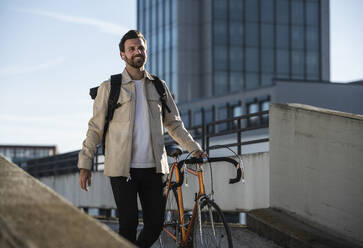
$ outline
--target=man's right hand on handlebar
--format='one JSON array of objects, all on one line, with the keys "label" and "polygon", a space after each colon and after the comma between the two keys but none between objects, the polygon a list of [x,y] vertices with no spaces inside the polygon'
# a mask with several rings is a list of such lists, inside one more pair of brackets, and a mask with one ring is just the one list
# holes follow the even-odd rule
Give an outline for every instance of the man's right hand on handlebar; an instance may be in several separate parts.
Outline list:
[{"label": "man's right hand on handlebar", "polygon": [[[82,190],[88,191],[88,187],[90,186],[91,186],[91,171],[87,169],[82,169],[81,167],[80,171],[79,180],[79,184]],[[87,185],[88,183],[88,186]]]}]

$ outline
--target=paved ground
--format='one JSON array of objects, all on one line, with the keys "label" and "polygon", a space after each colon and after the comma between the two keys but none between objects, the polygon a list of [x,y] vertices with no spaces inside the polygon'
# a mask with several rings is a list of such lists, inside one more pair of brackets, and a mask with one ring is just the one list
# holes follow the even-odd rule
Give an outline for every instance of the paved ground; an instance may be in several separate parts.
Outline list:
[{"label": "paved ground", "polygon": [[[270,241],[258,235],[247,228],[245,227],[233,227],[231,228],[234,247],[239,248],[279,248],[281,247]],[[102,222],[108,226],[113,230],[116,232],[118,231],[118,223],[114,221],[100,221]],[[165,244],[166,247],[175,247],[172,241],[170,243]],[[158,248],[159,246],[158,244],[154,244],[151,248]],[[141,226],[139,226],[140,230]]]}]

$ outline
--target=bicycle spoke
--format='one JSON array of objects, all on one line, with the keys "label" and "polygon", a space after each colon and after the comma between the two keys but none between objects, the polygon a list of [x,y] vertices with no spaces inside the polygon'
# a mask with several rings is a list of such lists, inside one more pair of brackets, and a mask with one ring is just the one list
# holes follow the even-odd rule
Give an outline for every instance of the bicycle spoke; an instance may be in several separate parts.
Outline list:
[{"label": "bicycle spoke", "polygon": [[[177,199],[176,195],[176,191],[172,190],[170,190],[168,196],[166,200],[163,229],[159,237],[159,246],[162,247],[169,247],[173,245],[177,244],[180,239],[179,235],[180,237],[179,216],[178,205],[176,199]],[[175,237],[176,237],[176,241],[170,236],[170,234]]]},{"label": "bicycle spoke", "polygon": [[226,222],[225,222],[223,214],[219,207],[211,200],[207,199],[199,205],[197,220],[195,226],[193,236],[193,241],[194,247],[204,247],[208,248],[213,247],[217,248],[218,247],[232,247],[232,240],[229,228]]}]

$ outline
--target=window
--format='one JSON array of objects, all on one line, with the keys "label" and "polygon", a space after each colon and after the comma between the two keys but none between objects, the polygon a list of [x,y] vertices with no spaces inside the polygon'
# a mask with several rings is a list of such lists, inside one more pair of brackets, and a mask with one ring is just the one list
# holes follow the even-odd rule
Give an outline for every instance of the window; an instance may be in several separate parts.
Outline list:
[{"label": "window", "polygon": [[239,0],[230,0],[229,3],[229,17],[231,20],[235,20],[240,21],[243,19],[243,1]]},{"label": "window", "polygon": [[172,22],[175,23],[177,22],[178,18],[178,2],[180,1],[174,1],[170,0],[170,4],[172,5]]},{"label": "window", "polygon": [[223,0],[214,0],[213,3],[213,15],[215,19],[226,19],[227,15],[227,1]]},{"label": "window", "polygon": [[242,23],[236,22],[231,22],[230,25],[230,44],[235,45],[242,46],[243,44],[243,27]]},{"label": "window", "polygon": [[258,88],[259,86],[259,75],[256,73],[246,73],[246,89],[251,89]]},{"label": "window", "polygon": [[[269,110],[270,98],[270,96],[266,96],[263,100],[259,100],[256,98],[251,102],[247,104],[246,103],[247,110],[247,114],[251,114],[258,113],[260,112]],[[247,123],[248,127],[256,126],[262,124],[267,124],[269,118],[268,113],[266,114],[253,116],[248,118]]]},{"label": "window", "polygon": [[[230,49],[230,54],[229,59],[230,57],[230,63],[229,67],[231,71],[242,71],[243,69],[243,48],[240,46],[231,46]],[[216,61],[217,63],[219,62],[217,61]]]},{"label": "window", "polygon": [[271,48],[271,50],[274,46],[274,29],[273,25],[269,24],[261,24],[261,47],[264,48]]},{"label": "window", "polygon": [[[167,0],[165,1],[164,2],[164,10],[165,24],[167,25],[171,23],[170,16],[170,2],[171,1]],[[165,43],[168,44],[170,43]]]},{"label": "window", "polygon": [[[258,113],[259,111],[259,105],[257,99],[255,99],[255,101],[247,104],[247,114],[251,114]],[[255,126],[259,124],[259,120],[258,116],[251,116],[253,117],[249,117],[247,123],[248,127],[253,126]]]},{"label": "window", "polygon": [[243,73],[241,72],[230,72],[230,87],[231,87],[230,91],[233,92],[237,92],[242,90],[243,88]]},{"label": "window", "polygon": [[288,49],[289,47],[289,34],[288,25],[277,25],[277,29],[276,44],[277,48]]},{"label": "window", "polygon": [[165,68],[163,63],[164,61],[164,50],[162,49],[163,50],[159,50],[158,57],[158,73],[157,71],[158,75],[160,75],[163,79],[164,77],[164,68]]},{"label": "window", "polygon": [[276,0],[276,8],[277,14],[276,19],[278,24],[288,24],[289,19],[289,15],[288,0]]},{"label": "window", "polygon": [[317,28],[313,27],[309,27],[308,26],[306,35],[307,43],[307,49],[310,51],[315,51],[319,50],[319,33]]},{"label": "window", "polygon": [[216,71],[214,73],[214,95],[222,95],[228,92],[228,87],[227,74],[226,72]]},{"label": "window", "polygon": [[257,48],[246,48],[246,63],[245,65],[246,71],[252,72],[256,72],[259,71],[259,57],[258,52],[259,52]]},{"label": "window", "polygon": [[246,8],[245,15],[246,20],[249,21],[258,22],[259,16],[259,14],[258,1],[254,0],[245,0],[245,4]]},{"label": "window", "polygon": [[319,73],[320,70],[319,55],[318,53],[309,52],[308,54],[307,52],[307,59],[306,63],[307,69],[307,78],[313,80],[318,80],[320,76]]},{"label": "window", "polygon": [[217,70],[228,70],[227,52],[228,52],[227,48],[223,46],[215,46],[213,59],[214,63],[214,69]]},{"label": "window", "polygon": [[144,32],[145,37],[150,37],[150,8],[149,10],[150,3],[149,1],[145,1],[145,15],[144,19],[145,17],[144,24],[145,22],[144,30],[145,34]]},{"label": "window", "polygon": [[258,27],[258,23],[247,23],[245,24],[246,28],[246,46],[258,47],[259,45]]},{"label": "window", "polygon": [[[243,115],[243,110],[241,104],[241,102],[236,103],[238,104],[233,105],[229,108],[231,108],[231,114],[232,116],[230,117],[239,117]],[[241,124],[239,128],[238,125],[238,121],[236,120],[234,121],[233,121],[232,125],[232,129],[241,128],[242,126]],[[241,123],[242,125],[242,122]]]},{"label": "window", "polygon": [[295,25],[303,25],[304,23],[304,10],[303,1],[292,1],[291,4],[291,14],[293,18],[291,18],[292,24]]},{"label": "window", "polygon": [[312,26],[317,26],[319,23],[319,5],[318,1],[306,1],[305,5],[306,7],[305,13],[306,15],[306,24]]},{"label": "window", "polygon": [[[270,103],[269,96],[268,99],[265,100],[260,102],[261,106],[261,111],[265,111],[269,110]],[[261,124],[267,124],[269,119],[269,114],[263,114],[261,117]]]},{"label": "window", "polygon": [[274,51],[271,49],[261,49],[261,71],[264,72],[270,72],[270,73],[274,72]]},{"label": "window", "polygon": [[152,18],[151,22],[152,32],[155,32],[157,29],[157,14],[155,0],[152,1],[151,17]]},{"label": "window", "polygon": [[213,25],[214,32],[213,33],[213,38],[214,44],[221,45],[223,45],[227,44],[227,26],[226,21],[224,21],[216,20]]},{"label": "window", "polygon": [[261,1],[261,21],[267,23],[273,23],[274,19],[274,8],[273,4],[274,2],[270,0]]},{"label": "window", "polygon": [[277,73],[280,74],[288,74],[289,72],[289,54],[287,50],[283,50],[279,49],[278,51],[277,49],[277,58],[276,56],[277,62]]},{"label": "window", "polygon": [[143,0],[138,0],[138,29],[142,31],[144,31],[143,20],[144,15],[143,12],[144,14]]},{"label": "window", "polygon": [[293,50],[303,50],[304,48],[304,28],[300,26],[292,26],[291,33],[291,46]]},{"label": "window", "polygon": [[292,51],[292,72],[293,78],[302,79],[304,78],[304,55],[303,51]]}]

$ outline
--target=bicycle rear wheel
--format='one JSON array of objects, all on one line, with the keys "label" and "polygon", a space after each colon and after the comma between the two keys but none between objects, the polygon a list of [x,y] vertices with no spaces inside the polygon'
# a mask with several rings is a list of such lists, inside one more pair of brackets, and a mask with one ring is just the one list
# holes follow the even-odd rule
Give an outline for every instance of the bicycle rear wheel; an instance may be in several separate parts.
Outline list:
[{"label": "bicycle rear wheel", "polygon": [[[180,239],[181,235],[180,231],[179,214],[179,207],[177,199],[177,194],[176,189],[171,188],[169,192],[168,196],[166,200],[165,209],[163,229],[159,237],[159,245],[161,248],[168,247],[178,247],[174,245],[176,245]],[[166,232],[168,232],[173,235],[178,239],[176,240],[175,240]]]},{"label": "bicycle rear wheel", "polygon": [[200,202],[199,207],[195,221],[193,233],[193,247],[211,248],[218,247],[229,247],[229,248],[233,247],[231,232],[229,227],[225,220],[224,216],[221,210],[217,204],[213,201],[209,199],[205,199]]}]

